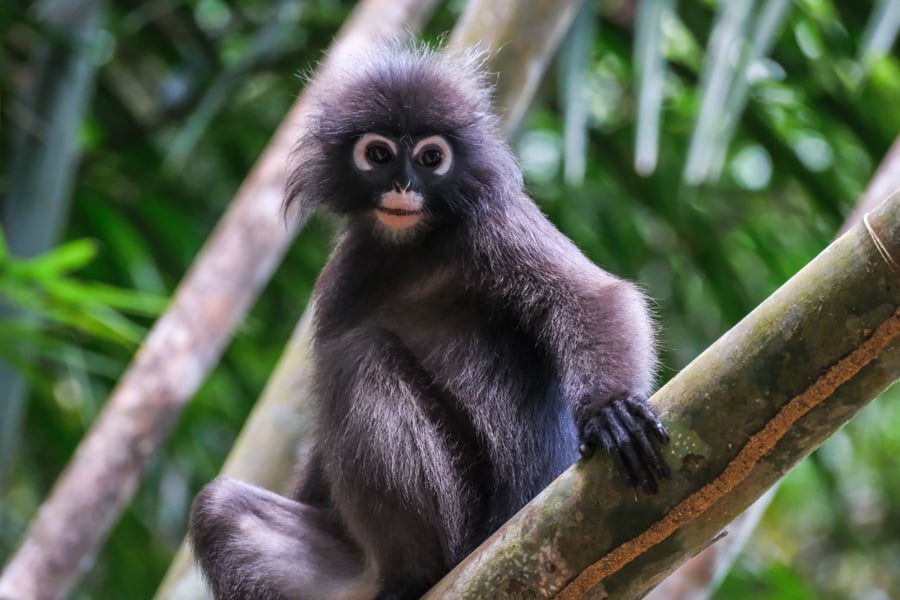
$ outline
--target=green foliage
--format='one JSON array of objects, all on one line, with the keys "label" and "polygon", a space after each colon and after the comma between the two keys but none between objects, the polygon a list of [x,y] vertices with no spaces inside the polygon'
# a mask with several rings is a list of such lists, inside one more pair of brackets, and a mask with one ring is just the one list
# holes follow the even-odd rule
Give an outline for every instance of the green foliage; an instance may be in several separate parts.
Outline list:
[{"label": "green foliage", "polygon": [[[81,281],[70,277],[71,272],[83,268],[96,257],[96,244],[88,240],[77,240],[65,243],[51,251],[32,259],[17,259],[8,252],[0,238],[0,289],[7,305],[29,313],[41,322],[28,317],[0,319],[0,349],[15,351],[5,358],[13,359],[24,351],[16,340],[37,341],[39,346],[50,351],[63,342],[55,340],[41,332],[50,324],[100,340],[112,341],[123,345],[136,346],[146,334],[146,328],[127,318],[123,312],[147,316],[157,316],[166,305],[165,298],[151,295],[94,281]],[[41,357],[39,355],[26,357],[31,360]]]},{"label": "green foliage", "polygon": [[[746,101],[720,154],[721,175],[697,185],[685,183],[684,170],[702,102],[702,81],[718,4],[679,2],[658,36],[665,62],[655,169],[643,177],[633,167],[638,121],[640,62],[634,58],[635,17],[617,3],[598,3],[595,32],[554,69],[587,64],[586,75],[548,77],[530,117],[515,141],[531,190],[545,211],[588,255],[612,271],[641,282],[655,301],[663,350],[663,380],[678,370],[825,247],[853,206],[900,127],[900,60],[894,55],[861,57],[870,6],[826,0],[793,2],[770,54],[753,62]],[[99,76],[88,114],[80,127],[81,159],[63,244],[31,260],[16,259],[0,244],[0,295],[27,314],[0,320],[0,355],[30,375],[31,389],[15,470],[0,497],[0,563],[6,558],[122,372],[137,344],[176,286],[304,83],[297,75],[312,70],[353,4],[334,0],[291,2],[197,0],[183,3],[110,2],[103,33],[91,51]],[[900,597],[900,549],[890,533],[900,530],[900,513],[891,499],[900,495],[900,479],[892,462],[900,450],[898,402],[877,402],[786,481],[753,544],[723,587],[719,597]],[[316,219],[304,231],[211,376],[185,412],[76,598],[149,598],[183,534],[188,504],[200,485],[214,476],[306,304],[315,276],[327,257],[330,226]],[[47,43],[62,43],[23,2],[0,7],[0,93],[3,97],[0,143],[11,149],[13,133],[36,122],[24,101],[31,54]],[[452,26],[463,2],[447,2],[422,35],[433,40]],[[581,151],[586,166],[581,184],[563,178],[564,159]],[[552,82],[582,87],[562,95]],[[586,143],[572,143],[579,123]],[[9,188],[7,174],[1,171],[0,191]],[[588,60],[571,59],[580,50]]]}]

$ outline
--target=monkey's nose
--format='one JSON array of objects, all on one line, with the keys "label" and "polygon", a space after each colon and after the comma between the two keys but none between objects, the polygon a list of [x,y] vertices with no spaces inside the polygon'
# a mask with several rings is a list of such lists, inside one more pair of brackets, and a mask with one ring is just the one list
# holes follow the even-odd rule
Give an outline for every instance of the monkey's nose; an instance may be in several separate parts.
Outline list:
[{"label": "monkey's nose", "polygon": [[411,186],[411,182],[409,180],[402,188],[400,184],[397,180],[394,180],[393,185],[393,191],[400,193],[405,192],[409,190]]}]

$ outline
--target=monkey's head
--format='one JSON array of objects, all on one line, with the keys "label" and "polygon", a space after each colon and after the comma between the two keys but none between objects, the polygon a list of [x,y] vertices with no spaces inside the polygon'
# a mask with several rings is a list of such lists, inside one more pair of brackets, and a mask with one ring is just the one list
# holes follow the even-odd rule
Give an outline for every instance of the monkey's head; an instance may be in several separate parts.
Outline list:
[{"label": "monkey's head", "polygon": [[477,54],[443,54],[434,50],[388,44],[363,56],[354,56],[332,66],[306,88],[311,105],[307,128],[298,142],[286,191],[286,211],[296,202],[303,217],[319,205],[372,227],[383,239],[400,242],[418,239],[433,230],[475,219],[494,202],[499,202],[522,188],[521,171],[499,132],[499,120],[491,110],[490,91]]}]

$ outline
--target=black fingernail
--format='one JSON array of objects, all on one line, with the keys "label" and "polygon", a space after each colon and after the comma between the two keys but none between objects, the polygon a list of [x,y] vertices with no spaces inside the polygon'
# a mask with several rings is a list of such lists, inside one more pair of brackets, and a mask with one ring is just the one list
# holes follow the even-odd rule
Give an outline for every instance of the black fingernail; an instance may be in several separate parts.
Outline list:
[{"label": "black fingernail", "polygon": [[662,424],[657,424],[655,431],[657,438],[663,443],[667,443],[671,440],[668,432]]},{"label": "black fingernail", "polygon": [[656,470],[658,475],[662,478],[669,478],[671,474],[669,467],[665,463],[656,465]]}]

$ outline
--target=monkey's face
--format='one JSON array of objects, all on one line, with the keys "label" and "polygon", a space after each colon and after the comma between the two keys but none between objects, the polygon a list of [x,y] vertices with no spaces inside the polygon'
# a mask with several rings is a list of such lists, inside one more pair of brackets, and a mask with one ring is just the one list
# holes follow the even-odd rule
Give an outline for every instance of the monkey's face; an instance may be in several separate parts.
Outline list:
[{"label": "monkey's face", "polygon": [[435,52],[411,52],[400,47],[389,46],[350,62],[343,74],[327,73],[306,89],[310,99],[309,122],[298,143],[287,184],[285,208],[298,203],[301,220],[319,206],[347,218],[347,225],[373,231],[378,237],[393,244],[421,243],[433,234],[464,231],[467,226],[480,220],[486,212],[522,190],[522,173],[501,134],[498,120],[491,107],[489,89],[476,55],[458,55],[453,57]]},{"label": "monkey's face", "polygon": [[352,163],[368,205],[364,208],[372,211],[379,225],[392,235],[403,234],[424,226],[436,217],[435,204],[441,188],[450,174],[454,163],[454,155],[451,145],[443,135],[432,135],[414,138],[407,136],[396,138],[374,133],[365,133],[352,146]]}]

